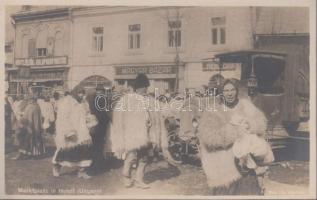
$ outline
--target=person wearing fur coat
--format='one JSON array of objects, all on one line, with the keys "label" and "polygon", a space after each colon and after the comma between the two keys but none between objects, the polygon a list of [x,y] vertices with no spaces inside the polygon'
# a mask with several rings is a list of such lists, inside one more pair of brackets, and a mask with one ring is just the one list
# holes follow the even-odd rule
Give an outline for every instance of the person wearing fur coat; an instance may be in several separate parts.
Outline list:
[{"label": "person wearing fur coat", "polygon": [[[116,156],[124,160],[124,164],[122,172],[125,186],[128,187],[134,186],[145,189],[150,187],[145,183],[143,179],[146,167],[150,160],[153,148],[153,144],[157,144],[159,139],[157,131],[159,131],[160,123],[153,120],[158,112],[150,112],[150,104],[152,104],[153,100],[147,93],[147,89],[149,85],[149,81],[145,74],[138,74],[135,80],[134,88],[135,92],[123,95],[117,103],[113,111],[113,115],[111,137],[112,150]],[[136,167],[135,178],[132,177],[132,170]]]},{"label": "person wearing fur coat", "polygon": [[58,101],[58,106],[56,124],[56,138],[55,136],[56,150],[52,161],[53,163],[53,175],[57,177],[60,176],[60,171],[63,166],[70,167],[80,167],[78,173],[78,177],[87,179],[91,177],[87,174],[87,170],[90,166],[92,162],[92,141],[91,137],[89,133],[89,129],[97,124],[96,118],[90,119],[94,117],[89,113],[89,107],[88,103],[84,99],[84,91],[80,91],[75,95],[75,99],[72,95],[67,95]]},{"label": "person wearing fur coat", "polygon": [[203,113],[200,119],[198,130],[198,135],[200,143],[200,149],[202,165],[204,171],[207,177],[208,184],[211,189],[212,195],[261,195],[261,189],[257,178],[256,171],[263,166],[273,161],[274,157],[269,144],[265,141],[264,137],[266,133],[266,125],[267,121],[265,116],[248,98],[238,98],[239,81],[235,79],[228,79],[224,81],[222,88],[222,98],[215,111],[207,111]]}]

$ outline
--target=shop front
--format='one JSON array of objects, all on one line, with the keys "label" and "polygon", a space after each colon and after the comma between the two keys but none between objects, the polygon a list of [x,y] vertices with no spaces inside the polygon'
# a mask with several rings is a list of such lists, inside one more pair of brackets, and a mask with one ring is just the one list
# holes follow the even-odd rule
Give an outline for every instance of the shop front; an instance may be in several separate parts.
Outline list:
[{"label": "shop front", "polygon": [[230,62],[233,63],[237,63],[241,64],[241,69],[240,90],[244,90],[245,92],[256,106],[262,110],[268,120],[267,125],[268,139],[270,139],[274,148],[282,148],[286,146],[287,142],[288,134],[286,130],[285,122],[282,117],[290,111],[284,107],[284,106],[289,99],[285,98],[285,91],[290,90],[289,85],[286,84],[284,79],[285,75],[286,61],[285,63],[286,54],[278,52],[270,51],[251,50],[249,51],[240,51],[217,54],[215,57],[220,60],[221,64]]},{"label": "shop front", "polygon": [[159,64],[157,65],[125,65],[115,66],[115,84],[121,86],[128,88],[133,88],[134,80],[136,78],[137,74],[141,73],[146,74],[150,81],[150,85],[148,89],[148,93],[154,93],[156,88],[159,94],[163,94],[167,92],[172,92],[176,90],[177,67],[174,65],[165,65]]},{"label": "shop front", "polygon": [[66,82],[68,71],[67,61],[67,57],[66,57],[56,59],[52,58],[36,58],[16,59],[15,61],[16,67],[12,68],[8,70],[9,94],[14,95],[27,94],[28,88],[31,84],[44,87],[53,89],[59,87],[66,88]]}]

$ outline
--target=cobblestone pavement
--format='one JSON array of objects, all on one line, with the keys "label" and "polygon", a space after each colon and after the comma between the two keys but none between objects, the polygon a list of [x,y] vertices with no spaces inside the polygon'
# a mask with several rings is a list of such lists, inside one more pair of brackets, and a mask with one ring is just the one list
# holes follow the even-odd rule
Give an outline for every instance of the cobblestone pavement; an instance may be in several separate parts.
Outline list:
[{"label": "cobblestone pavement", "polygon": [[[185,164],[178,167],[169,166],[165,161],[160,161],[152,164],[147,168],[147,172],[145,176],[145,181],[150,184],[151,188],[146,190],[131,188],[124,188],[121,177],[121,171],[122,163],[118,161],[115,163],[105,163],[105,169],[108,165],[107,169],[87,180],[77,178],[75,169],[71,168],[67,168],[63,169],[63,175],[57,178],[52,176],[52,172],[51,157],[38,160],[11,160],[10,158],[14,156],[14,152],[6,154],[5,172],[6,182],[6,190],[7,194],[68,194],[74,194],[115,195],[209,195],[206,178],[200,166]],[[264,180],[266,191],[266,195],[283,194],[307,194],[309,182],[309,163],[302,161],[284,161],[270,167],[268,178]]]}]

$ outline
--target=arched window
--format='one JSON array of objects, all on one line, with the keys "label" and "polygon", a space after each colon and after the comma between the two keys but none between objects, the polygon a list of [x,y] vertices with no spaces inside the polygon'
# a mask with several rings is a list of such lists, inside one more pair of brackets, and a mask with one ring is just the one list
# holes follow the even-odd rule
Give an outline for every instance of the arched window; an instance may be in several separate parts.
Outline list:
[{"label": "arched window", "polygon": [[62,33],[61,31],[57,31],[55,34],[55,38],[54,53],[55,56],[62,56],[64,54],[63,41]]},{"label": "arched window", "polygon": [[36,52],[38,57],[43,57],[47,56],[47,36],[45,31],[40,31],[38,34],[36,41]]}]

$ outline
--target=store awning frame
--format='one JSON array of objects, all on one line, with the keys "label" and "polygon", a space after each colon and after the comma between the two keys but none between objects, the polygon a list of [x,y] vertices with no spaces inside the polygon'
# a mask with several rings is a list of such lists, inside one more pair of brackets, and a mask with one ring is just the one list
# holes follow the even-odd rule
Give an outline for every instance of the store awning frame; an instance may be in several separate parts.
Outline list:
[{"label": "store awning frame", "polygon": [[215,55],[215,58],[220,59],[229,58],[248,57],[256,58],[260,57],[265,58],[271,58],[276,59],[285,60],[286,54],[286,53],[274,51],[253,50],[241,50],[239,51],[233,51],[229,52],[221,53]]}]

